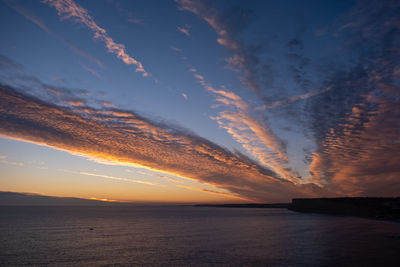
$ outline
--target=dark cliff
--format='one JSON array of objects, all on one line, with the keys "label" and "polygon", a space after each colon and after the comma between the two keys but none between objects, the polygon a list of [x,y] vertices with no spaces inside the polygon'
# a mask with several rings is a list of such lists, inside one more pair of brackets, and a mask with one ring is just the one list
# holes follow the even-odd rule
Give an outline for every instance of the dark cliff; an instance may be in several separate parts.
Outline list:
[{"label": "dark cliff", "polygon": [[400,198],[385,198],[351,197],[345,198],[324,198],[302,199],[293,199],[292,203],[289,207],[290,210],[302,212],[323,213],[327,214],[342,215],[363,217],[380,219],[400,221]]}]

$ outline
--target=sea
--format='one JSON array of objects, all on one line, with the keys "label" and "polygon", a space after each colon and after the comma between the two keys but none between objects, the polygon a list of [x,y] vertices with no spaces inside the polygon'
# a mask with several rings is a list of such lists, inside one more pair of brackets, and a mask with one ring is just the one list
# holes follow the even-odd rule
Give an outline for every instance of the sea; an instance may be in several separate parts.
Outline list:
[{"label": "sea", "polygon": [[285,209],[200,207],[186,206],[144,206],[140,207],[124,206],[70,206],[2,206],[0,210],[0,266],[169,266],[358,266],[400,266],[400,223],[359,218],[293,212]]}]

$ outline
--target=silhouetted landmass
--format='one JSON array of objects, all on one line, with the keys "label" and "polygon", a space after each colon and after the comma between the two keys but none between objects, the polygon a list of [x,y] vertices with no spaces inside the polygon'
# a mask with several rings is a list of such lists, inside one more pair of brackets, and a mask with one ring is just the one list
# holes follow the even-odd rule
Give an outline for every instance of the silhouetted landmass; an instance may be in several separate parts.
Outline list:
[{"label": "silhouetted landmass", "polygon": [[272,204],[254,203],[249,203],[245,204],[199,204],[194,206],[199,207],[213,207],[232,208],[287,208],[292,204],[288,203],[276,203]]},{"label": "silhouetted landmass", "polygon": [[95,200],[77,198],[67,197],[60,197],[46,196],[35,194],[26,193],[6,192],[0,192],[0,205],[5,206],[90,206],[94,205],[99,206],[109,205],[122,204],[123,203],[117,203]]},{"label": "silhouetted landmass", "polygon": [[338,215],[354,216],[379,219],[400,221],[400,198],[379,198],[357,197],[348,197],[344,198],[323,198],[301,199],[293,199],[292,203],[289,207],[290,210],[301,212],[320,213]]}]

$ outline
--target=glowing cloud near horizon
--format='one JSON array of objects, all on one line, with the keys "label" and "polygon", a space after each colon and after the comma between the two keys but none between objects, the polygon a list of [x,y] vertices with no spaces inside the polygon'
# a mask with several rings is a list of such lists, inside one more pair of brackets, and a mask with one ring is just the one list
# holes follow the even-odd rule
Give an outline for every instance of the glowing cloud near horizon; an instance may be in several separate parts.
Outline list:
[{"label": "glowing cloud near horizon", "polygon": [[[226,189],[233,193],[248,199],[259,200],[279,201],[295,196],[301,196],[307,191],[307,187],[294,185],[290,182],[279,179],[274,172],[239,154],[235,154],[203,138],[171,128],[163,128],[129,111],[116,110],[102,111],[93,109],[88,113],[76,113],[71,109],[55,106],[29,96],[23,95],[12,89],[2,86],[0,98],[2,99],[0,107],[1,120],[0,133],[5,136],[11,137],[89,156],[119,162],[132,163],[185,177]],[[264,192],[265,188],[270,192],[267,196]]]}]

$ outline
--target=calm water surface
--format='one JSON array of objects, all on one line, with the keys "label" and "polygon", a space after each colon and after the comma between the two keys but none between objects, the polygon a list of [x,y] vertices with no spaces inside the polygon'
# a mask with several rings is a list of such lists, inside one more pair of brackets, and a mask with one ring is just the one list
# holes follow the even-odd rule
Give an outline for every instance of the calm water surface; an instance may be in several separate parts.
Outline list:
[{"label": "calm water surface", "polygon": [[179,207],[0,207],[0,266],[42,265],[67,266],[112,265],[147,266],[151,265],[164,266],[207,266],[211,265],[244,266],[400,266],[400,224],[359,218],[297,213],[282,209],[256,209],[193,207],[185,206]]}]

